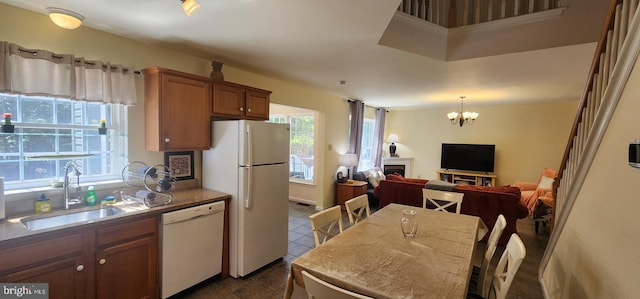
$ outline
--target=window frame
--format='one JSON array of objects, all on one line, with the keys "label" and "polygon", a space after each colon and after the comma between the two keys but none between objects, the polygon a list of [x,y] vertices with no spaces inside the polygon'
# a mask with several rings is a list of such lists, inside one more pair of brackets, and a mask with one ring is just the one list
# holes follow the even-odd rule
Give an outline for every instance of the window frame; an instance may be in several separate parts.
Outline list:
[{"label": "window frame", "polygon": [[[373,162],[374,153],[373,152],[373,147],[375,136],[374,137],[375,132],[376,120],[373,118],[366,118],[366,116],[363,120],[363,125],[360,154],[359,159],[359,163],[358,167],[356,171],[361,171],[370,169],[374,167]],[[363,160],[363,158],[368,155],[370,160]],[[369,132],[369,138],[365,138]],[[370,162],[366,166],[365,162]]]},{"label": "window frame", "polygon": [[[2,133],[0,143],[13,141],[16,152],[7,147],[0,154],[5,157],[16,157],[10,162],[0,163],[5,165],[18,163],[18,180],[13,179],[10,181],[5,178],[5,191],[30,188],[48,186],[54,181],[62,181],[64,177],[64,165],[72,159],[82,165],[81,185],[120,179],[120,170],[128,159],[127,122],[128,109],[126,105],[78,101],[68,99],[44,96],[29,96],[4,93],[0,93],[0,108],[12,113],[12,123],[15,127],[14,133]],[[30,120],[24,107],[30,102],[43,106],[47,112],[45,116],[33,115]],[[40,164],[48,174],[40,178],[26,176],[27,166]],[[32,142],[37,145],[37,141],[30,141],[30,139],[39,139],[43,142],[54,141],[41,151],[29,151],[24,145]],[[63,106],[70,106],[71,120],[66,122],[59,119],[58,109]],[[97,134],[101,119],[105,119],[108,126],[107,135]],[[78,145],[83,150],[77,151]],[[99,173],[91,172],[100,169]],[[47,122],[40,121],[49,118]],[[93,156],[80,156],[89,154]]]},{"label": "window frame", "polygon": [[[269,122],[282,122],[290,124],[292,135],[295,129],[291,123],[291,117],[311,117],[313,120],[313,124],[312,137],[313,143],[310,148],[312,155],[309,157],[301,157],[292,151],[293,149],[290,145],[290,159],[289,164],[293,163],[292,160],[302,160],[302,161],[310,173],[310,179],[306,179],[292,177],[290,172],[289,181],[295,183],[315,185],[317,176],[315,172],[317,168],[315,156],[317,144],[318,112],[313,110],[277,104],[271,104]],[[311,165],[306,164],[311,160]],[[306,173],[308,171],[302,171]]]}]

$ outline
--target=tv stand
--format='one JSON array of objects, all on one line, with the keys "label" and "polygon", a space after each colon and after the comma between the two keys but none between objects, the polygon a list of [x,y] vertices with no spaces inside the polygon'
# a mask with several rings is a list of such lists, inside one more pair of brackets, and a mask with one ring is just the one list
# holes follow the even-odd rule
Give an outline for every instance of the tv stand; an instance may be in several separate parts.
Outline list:
[{"label": "tv stand", "polygon": [[494,174],[470,172],[464,171],[451,171],[447,169],[445,170],[440,170],[436,171],[437,177],[440,180],[460,185],[467,185],[486,186],[490,187],[496,185],[496,181],[497,175]]}]

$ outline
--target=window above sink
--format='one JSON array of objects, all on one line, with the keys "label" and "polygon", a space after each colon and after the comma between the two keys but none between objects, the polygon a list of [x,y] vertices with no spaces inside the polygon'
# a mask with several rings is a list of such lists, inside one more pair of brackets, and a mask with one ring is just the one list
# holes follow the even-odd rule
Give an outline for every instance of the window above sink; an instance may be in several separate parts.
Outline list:
[{"label": "window above sink", "polygon": [[[0,133],[0,176],[5,177],[5,190],[49,186],[51,180],[62,180],[64,165],[72,160],[81,165],[83,175],[80,182],[86,184],[104,180],[119,179],[119,171],[127,161],[127,107],[123,105],[83,102],[67,99],[39,96],[28,96],[0,93],[0,110],[13,114],[12,123],[15,127],[14,133]],[[103,118],[108,126],[108,135],[98,135],[98,128]],[[73,157],[78,155],[86,155],[83,157]]]}]

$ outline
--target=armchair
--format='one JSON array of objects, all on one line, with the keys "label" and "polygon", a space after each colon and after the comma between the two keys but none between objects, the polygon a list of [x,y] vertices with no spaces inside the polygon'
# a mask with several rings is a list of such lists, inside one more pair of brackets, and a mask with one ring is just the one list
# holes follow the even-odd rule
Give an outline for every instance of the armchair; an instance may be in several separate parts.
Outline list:
[{"label": "armchair", "polygon": [[537,183],[523,182],[518,181],[513,184],[513,186],[518,187],[521,192],[521,202],[527,206],[530,215],[533,216],[539,198],[545,198],[544,202],[550,206],[553,206],[552,187],[554,181],[558,174],[557,171],[549,168],[545,168],[539,178]]}]

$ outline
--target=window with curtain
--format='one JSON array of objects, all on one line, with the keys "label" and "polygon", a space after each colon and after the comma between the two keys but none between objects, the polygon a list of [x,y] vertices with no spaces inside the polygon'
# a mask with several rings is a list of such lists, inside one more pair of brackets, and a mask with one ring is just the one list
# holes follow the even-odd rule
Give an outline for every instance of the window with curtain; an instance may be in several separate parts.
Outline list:
[{"label": "window with curtain", "polygon": [[[14,189],[47,185],[52,180],[63,180],[65,163],[74,160],[81,168],[83,181],[92,181],[118,179],[120,168],[126,156],[126,133],[122,128],[122,120],[126,118],[126,106],[74,101],[67,99],[38,96],[26,96],[7,94],[0,94],[0,111],[11,113],[15,129],[14,133],[0,133],[0,176],[5,177],[6,189]],[[108,129],[106,135],[97,134],[101,119],[106,121]]]},{"label": "window with curtain", "polygon": [[373,167],[374,163],[374,152],[373,148],[374,140],[375,120],[371,118],[364,118],[363,123],[363,127],[361,148],[359,160],[358,171],[367,170]]},{"label": "window with curtain", "polygon": [[315,146],[316,111],[281,105],[270,104],[270,122],[285,123],[290,123],[290,181],[308,183],[313,183],[314,179],[315,159],[314,160]]},{"label": "window with curtain", "polygon": [[[48,185],[48,181],[64,177],[64,165],[71,160],[79,164],[82,173],[81,182],[87,182],[119,178],[119,173],[127,158],[127,106],[136,104],[136,93],[134,71],[129,68],[93,60],[89,60],[69,54],[58,54],[38,49],[29,49],[4,41],[0,41],[0,113],[11,113],[15,132],[0,134],[0,176],[4,176],[7,189]],[[105,135],[97,134],[102,118],[106,123],[109,132]]]}]

